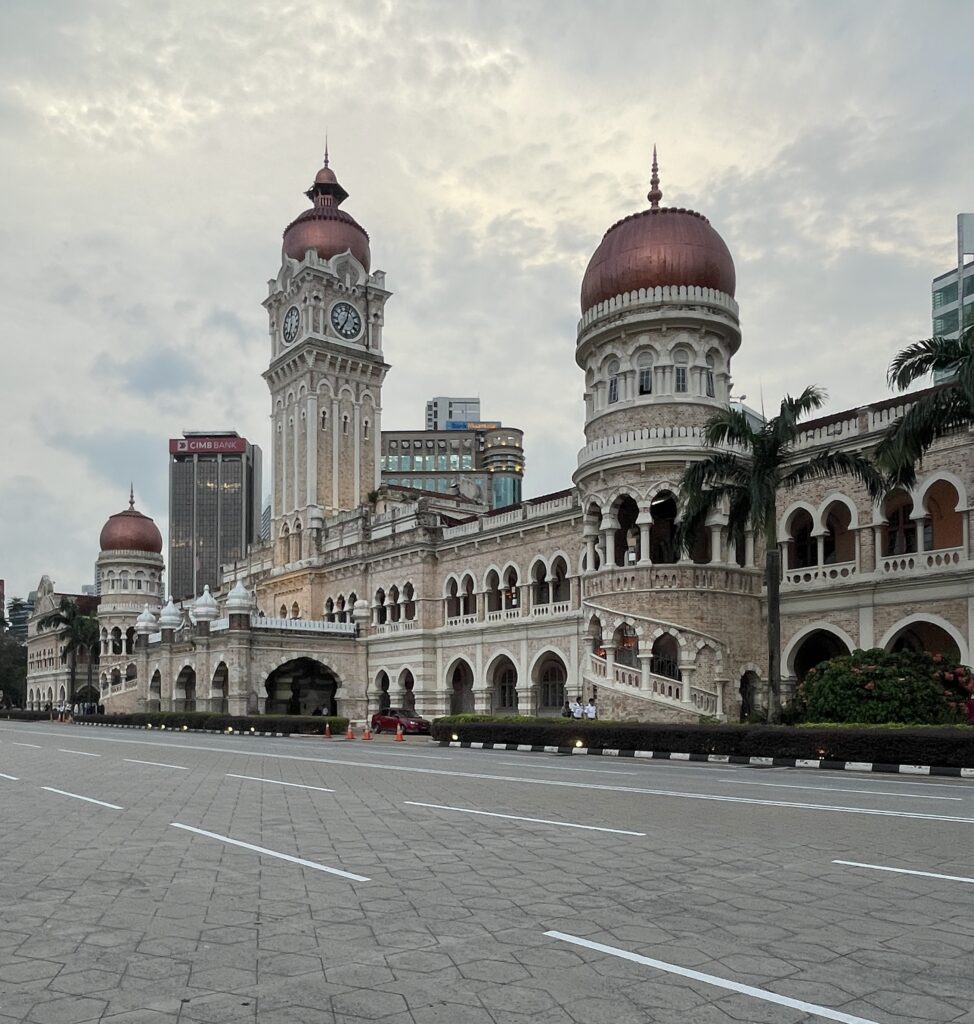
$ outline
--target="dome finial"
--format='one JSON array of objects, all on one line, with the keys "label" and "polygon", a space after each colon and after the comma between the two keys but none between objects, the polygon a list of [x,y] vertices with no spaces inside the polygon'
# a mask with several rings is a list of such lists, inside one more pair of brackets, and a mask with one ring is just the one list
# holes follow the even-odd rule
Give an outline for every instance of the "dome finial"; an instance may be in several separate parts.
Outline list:
[{"label": "dome finial", "polygon": [[651,189],[647,196],[652,210],[659,209],[659,203],[662,197],[662,193],[659,186],[660,182],[658,171],[658,167],[656,146],[654,144],[651,177]]},{"label": "dome finial", "polygon": [[326,128],[326,134],[324,156],[324,167],[327,168],[329,167],[329,158],[328,137],[328,133]]},{"label": "dome finial", "polygon": [[134,511],[134,482],[130,481],[130,488],[129,509]]}]

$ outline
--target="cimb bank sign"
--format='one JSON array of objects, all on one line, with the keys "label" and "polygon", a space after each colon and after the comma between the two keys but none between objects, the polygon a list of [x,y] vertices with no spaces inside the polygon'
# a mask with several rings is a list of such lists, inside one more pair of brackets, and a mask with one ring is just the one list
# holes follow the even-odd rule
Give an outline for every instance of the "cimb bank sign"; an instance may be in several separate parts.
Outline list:
[{"label": "cimb bank sign", "polygon": [[169,439],[169,450],[171,454],[210,454],[245,453],[247,446],[246,439],[238,437],[200,437]]}]

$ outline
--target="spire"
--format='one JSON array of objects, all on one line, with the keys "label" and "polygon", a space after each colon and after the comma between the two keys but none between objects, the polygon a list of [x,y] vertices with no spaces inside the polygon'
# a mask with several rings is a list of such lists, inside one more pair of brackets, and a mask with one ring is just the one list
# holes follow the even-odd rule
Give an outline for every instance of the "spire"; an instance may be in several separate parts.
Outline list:
[{"label": "spire", "polygon": [[647,196],[652,210],[659,209],[659,203],[662,197],[662,193],[659,186],[660,182],[658,171],[657,154],[656,147],[654,144],[651,177],[651,189]]},{"label": "spire", "polygon": [[134,482],[130,482],[130,489],[129,506],[129,510],[134,510]]},{"label": "spire", "polygon": [[323,166],[328,169],[329,165],[328,135],[327,130],[326,129],[326,134],[324,156],[324,162]]}]

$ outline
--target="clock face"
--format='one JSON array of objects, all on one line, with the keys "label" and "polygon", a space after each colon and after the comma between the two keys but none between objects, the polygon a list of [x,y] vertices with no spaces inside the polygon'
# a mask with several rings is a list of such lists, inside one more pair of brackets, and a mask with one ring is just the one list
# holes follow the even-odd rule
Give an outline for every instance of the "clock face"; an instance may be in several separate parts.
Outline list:
[{"label": "clock face", "polygon": [[344,338],[351,338],[358,335],[362,325],[360,315],[354,306],[347,302],[339,301],[332,307],[330,316],[331,324],[336,333]]},{"label": "clock face", "polygon": [[283,339],[286,344],[292,343],[296,338],[298,334],[300,323],[300,314],[298,308],[292,305],[287,311],[282,322],[282,333]]}]

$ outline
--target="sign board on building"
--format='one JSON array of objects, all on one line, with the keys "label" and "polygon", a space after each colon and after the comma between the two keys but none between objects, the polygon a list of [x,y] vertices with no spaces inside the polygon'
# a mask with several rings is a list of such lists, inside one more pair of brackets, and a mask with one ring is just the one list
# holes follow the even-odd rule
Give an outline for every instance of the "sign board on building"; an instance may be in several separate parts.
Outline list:
[{"label": "sign board on building", "polygon": [[460,421],[450,420],[445,423],[445,429],[450,430],[460,430],[483,431],[498,429],[502,425],[500,421]]},{"label": "sign board on building", "polygon": [[246,438],[221,436],[195,436],[187,438],[169,439],[169,450],[171,454],[212,454],[245,453],[247,449],[247,443]]}]

